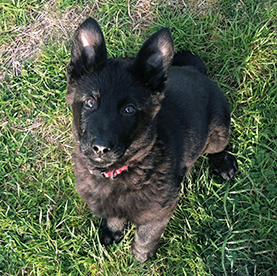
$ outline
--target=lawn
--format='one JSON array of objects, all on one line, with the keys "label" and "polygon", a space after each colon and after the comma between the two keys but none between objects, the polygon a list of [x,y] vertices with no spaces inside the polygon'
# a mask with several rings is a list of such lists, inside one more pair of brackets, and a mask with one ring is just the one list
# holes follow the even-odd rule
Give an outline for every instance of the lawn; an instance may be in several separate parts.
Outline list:
[{"label": "lawn", "polygon": [[[0,190],[0,275],[8,276],[23,275],[214,275],[277,275],[277,64],[277,3],[273,1],[232,0],[202,1],[193,0],[127,1],[104,0],[86,1],[60,0],[56,1],[20,0],[2,0],[0,4]],[[162,238],[156,258],[142,264],[134,260],[130,248],[135,228],[131,226],[126,230],[126,238],[119,244],[104,249],[99,242],[98,231],[100,222],[91,212],[75,191],[71,157],[72,150],[71,111],[64,98],[66,91],[66,67],[70,59],[71,38],[77,26],[88,16],[96,18],[101,26],[106,38],[109,56],[134,56],[143,42],[150,34],[164,26],[170,27],[175,42],[176,50],[188,49],[202,57],[208,68],[210,77],[221,87],[228,99],[232,112],[232,128],[230,146],[239,163],[239,170],[235,180],[225,181],[211,173],[206,156],[201,157],[183,183],[179,204]]]}]

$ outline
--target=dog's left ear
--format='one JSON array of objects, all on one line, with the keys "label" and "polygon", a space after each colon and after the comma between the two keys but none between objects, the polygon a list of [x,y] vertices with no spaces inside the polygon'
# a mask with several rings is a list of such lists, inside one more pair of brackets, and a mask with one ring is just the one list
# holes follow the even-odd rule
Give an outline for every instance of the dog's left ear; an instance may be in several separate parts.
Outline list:
[{"label": "dog's left ear", "polygon": [[100,27],[98,23],[93,18],[89,17],[79,27],[76,31],[73,39],[73,43],[71,53],[71,59],[70,63],[67,68],[68,76],[69,80],[73,79],[77,79],[84,75],[87,72],[96,70],[107,61],[107,52],[104,37]]},{"label": "dog's left ear", "polygon": [[138,54],[134,62],[133,67],[133,74],[141,81],[147,85],[151,90],[160,91],[164,89],[168,71],[169,67],[171,66],[174,55],[174,45],[170,30],[167,28],[163,28],[157,32],[152,35],[143,45]]}]

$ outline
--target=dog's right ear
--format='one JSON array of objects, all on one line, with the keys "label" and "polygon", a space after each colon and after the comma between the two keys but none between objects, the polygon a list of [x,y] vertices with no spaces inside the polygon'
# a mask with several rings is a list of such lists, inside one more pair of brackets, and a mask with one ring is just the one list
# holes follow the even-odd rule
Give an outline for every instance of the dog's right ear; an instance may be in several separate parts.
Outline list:
[{"label": "dog's right ear", "polygon": [[100,27],[97,22],[93,18],[89,17],[80,25],[76,31],[73,39],[73,43],[71,53],[71,60],[67,68],[68,78],[70,80],[75,80],[79,78],[86,73],[90,71],[94,71],[102,65],[107,61],[107,52],[104,37]]}]

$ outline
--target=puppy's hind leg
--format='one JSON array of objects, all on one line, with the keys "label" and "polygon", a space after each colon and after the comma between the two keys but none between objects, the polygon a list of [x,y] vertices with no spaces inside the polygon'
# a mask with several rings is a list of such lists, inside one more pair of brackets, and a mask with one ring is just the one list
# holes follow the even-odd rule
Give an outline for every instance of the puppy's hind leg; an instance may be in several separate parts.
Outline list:
[{"label": "puppy's hind leg", "polygon": [[233,179],[235,176],[236,172],[238,169],[238,165],[235,157],[229,152],[227,148],[222,151],[218,153],[210,154],[208,154],[209,159],[212,169],[226,180]]},{"label": "puppy's hind leg", "polygon": [[124,230],[126,223],[125,219],[114,218],[111,218],[107,219],[103,219],[101,223],[99,236],[101,244],[105,245],[109,245],[113,243],[113,242],[118,243],[121,241],[124,236]]},{"label": "puppy's hind leg", "polygon": [[217,123],[211,124],[208,142],[204,151],[204,153],[207,153],[212,169],[226,180],[233,179],[238,169],[238,165],[235,157],[229,152],[227,147],[229,140],[229,126],[226,122],[221,124]]}]

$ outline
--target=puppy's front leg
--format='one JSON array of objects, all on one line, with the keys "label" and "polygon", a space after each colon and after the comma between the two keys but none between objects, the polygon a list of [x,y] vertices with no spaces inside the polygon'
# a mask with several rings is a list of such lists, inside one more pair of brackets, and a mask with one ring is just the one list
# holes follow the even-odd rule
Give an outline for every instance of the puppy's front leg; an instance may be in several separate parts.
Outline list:
[{"label": "puppy's front leg", "polygon": [[101,223],[99,236],[100,238],[100,242],[104,245],[109,245],[113,243],[113,242],[118,243],[121,241],[124,235],[124,230],[126,223],[125,219],[114,218],[110,218],[108,219],[103,219]]},{"label": "puppy's front leg", "polygon": [[167,220],[152,222],[147,224],[141,225],[138,226],[136,231],[135,234],[135,239],[132,246],[132,250],[136,260],[140,262],[144,262],[155,255],[161,236],[169,220],[170,219],[165,219]]}]

